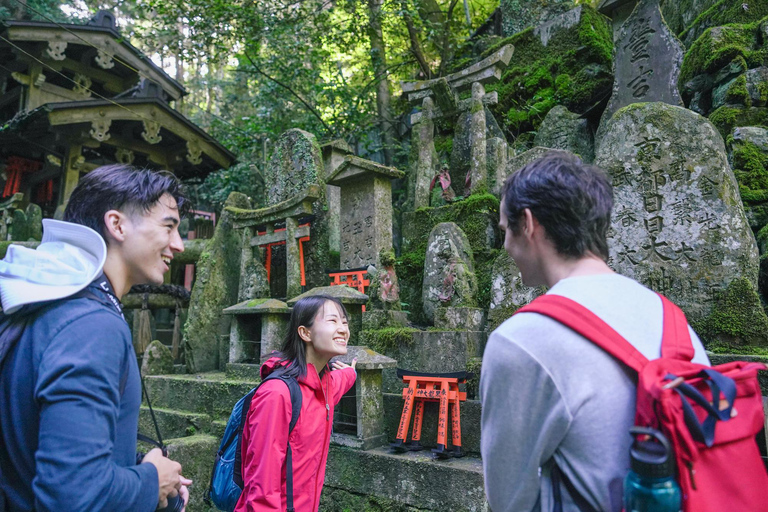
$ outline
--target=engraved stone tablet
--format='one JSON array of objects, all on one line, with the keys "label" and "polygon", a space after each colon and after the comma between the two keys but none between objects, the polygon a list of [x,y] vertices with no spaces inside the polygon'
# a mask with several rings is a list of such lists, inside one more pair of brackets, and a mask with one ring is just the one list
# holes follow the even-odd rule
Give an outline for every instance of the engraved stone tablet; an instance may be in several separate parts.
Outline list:
[{"label": "engraved stone tablet", "polygon": [[641,0],[621,27],[615,44],[614,77],[613,93],[603,114],[598,132],[598,139],[605,133],[605,125],[612,115],[621,108],[632,103],[657,101],[679,106],[684,106],[676,86],[683,58],[683,50],[680,43],[667,26],[662,17],[658,0]]},{"label": "engraved stone tablet", "polygon": [[610,264],[616,271],[635,279],[668,297],[683,309],[692,323],[710,314],[720,293],[734,278],[745,277],[756,287],[758,268],[758,254],[755,239],[747,223],[734,174],[729,166],[723,140],[710,121],[689,110],[660,103],[644,103],[619,110],[608,123],[605,136],[598,145],[595,163],[609,174],[614,186],[614,206],[609,236]]}]

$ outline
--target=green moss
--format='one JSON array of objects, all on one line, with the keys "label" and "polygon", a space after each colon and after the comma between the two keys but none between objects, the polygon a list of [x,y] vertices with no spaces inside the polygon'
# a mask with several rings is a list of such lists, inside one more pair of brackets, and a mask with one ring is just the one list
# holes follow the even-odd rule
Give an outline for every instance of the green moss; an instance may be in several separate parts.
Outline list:
[{"label": "green moss", "polygon": [[451,154],[453,147],[453,140],[452,136],[448,135],[440,135],[435,137],[434,141],[435,149],[439,156],[447,158]]},{"label": "green moss", "polygon": [[694,328],[708,347],[710,343],[740,346],[749,345],[768,345],[768,318],[764,312],[758,296],[751,282],[745,278],[737,278],[729,284],[726,289],[717,300],[711,314],[706,318],[694,324]]},{"label": "green moss", "polygon": [[743,74],[734,79],[726,92],[725,99],[726,103],[735,104],[741,104],[751,108],[752,104],[751,99],[747,87],[746,75]]},{"label": "green moss", "polygon": [[716,127],[725,140],[732,133],[734,128],[738,126],[768,126],[768,108],[762,107],[740,108],[736,107],[722,106],[710,114],[709,119]]},{"label": "green moss", "polygon": [[720,0],[711,7],[702,13],[687,27],[679,35],[680,39],[686,39],[688,35],[692,32],[696,34],[707,28],[720,26],[731,23],[744,24],[754,22],[768,16],[768,3],[761,1],[747,3],[748,8],[744,9],[744,2],[735,2],[732,0]]},{"label": "green moss", "polygon": [[320,510],[328,512],[418,512],[423,509],[417,509],[389,499],[371,495],[361,495],[325,485],[322,491],[320,503]]},{"label": "green moss", "polygon": [[248,307],[254,307],[264,303],[265,302],[271,299],[267,298],[261,298],[259,299],[255,299],[248,301],[247,306]]},{"label": "green moss", "polygon": [[752,190],[760,190],[761,192],[768,188],[768,155],[753,143],[744,141],[733,144],[733,161],[734,173],[740,186]]},{"label": "green moss", "polygon": [[396,354],[401,345],[409,345],[413,343],[413,333],[420,331],[418,329],[407,327],[392,327],[383,329],[362,331],[360,334],[360,339],[361,345],[364,345],[381,354]]},{"label": "green moss", "polygon": [[678,84],[684,84],[697,75],[706,73],[714,75],[720,69],[736,58],[741,57],[747,59],[757,42],[757,25],[726,25],[715,29],[709,29],[697,39],[686,53],[684,57]]},{"label": "green moss", "polygon": [[409,215],[407,226],[404,230],[403,252],[397,261],[396,268],[399,281],[402,301],[407,303],[411,321],[421,325],[429,323],[423,315],[422,294],[422,283],[428,238],[434,226],[444,222],[455,222],[467,236],[475,261],[475,271],[480,289],[477,298],[480,307],[486,307],[490,300],[490,266],[493,260],[493,248],[488,247],[487,235],[488,229],[494,229],[498,221],[499,200],[491,194],[478,194],[445,206],[435,208],[427,207],[421,208]]},{"label": "green moss", "polygon": [[498,91],[499,103],[491,108],[497,119],[503,120],[504,128],[513,135],[537,129],[542,120],[553,106],[560,104],[575,112],[583,112],[603,96],[610,93],[612,86],[612,31],[606,18],[588,6],[582,6],[581,20],[574,28],[557,31],[545,47],[531,27],[499,42],[484,53],[483,58],[507,43],[515,46],[514,58],[498,83],[486,86],[487,92]]},{"label": "green moss", "polygon": [[466,385],[467,391],[467,398],[471,400],[478,399],[479,397],[479,384],[482,365],[482,357],[474,357],[468,359],[466,369],[468,376]]},{"label": "green moss", "polygon": [[712,353],[717,354],[727,354],[748,355],[768,357],[768,348],[762,347],[747,346],[745,347],[729,345],[715,342],[707,344],[707,350]]}]

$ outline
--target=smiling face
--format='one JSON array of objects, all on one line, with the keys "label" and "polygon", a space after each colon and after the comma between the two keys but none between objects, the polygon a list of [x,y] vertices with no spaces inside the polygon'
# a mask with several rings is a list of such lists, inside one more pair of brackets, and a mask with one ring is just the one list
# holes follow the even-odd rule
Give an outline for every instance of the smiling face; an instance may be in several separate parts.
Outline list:
[{"label": "smiling face", "polygon": [[349,340],[350,334],[347,318],[337,305],[330,301],[326,301],[318,311],[310,328],[300,327],[306,331],[300,333],[307,343],[306,352],[308,364],[313,364],[320,368],[324,367],[331,358],[340,355],[347,354],[347,344]]},{"label": "smiling face", "polygon": [[185,249],[178,230],[180,220],[176,201],[172,195],[166,193],[162,196],[149,212],[137,212],[126,216],[125,231],[125,237],[122,250],[122,255],[125,266],[127,279],[130,285],[150,283],[155,284],[162,284],[164,275],[169,269],[171,261],[175,254]]}]

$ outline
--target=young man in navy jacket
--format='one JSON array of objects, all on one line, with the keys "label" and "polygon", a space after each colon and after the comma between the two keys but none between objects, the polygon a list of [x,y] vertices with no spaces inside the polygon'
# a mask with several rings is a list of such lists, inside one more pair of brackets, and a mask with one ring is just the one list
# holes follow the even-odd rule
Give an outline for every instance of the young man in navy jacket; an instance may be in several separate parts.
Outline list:
[{"label": "young man in navy jacket", "polygon": [[129,328],[122,314],[120,299],[134,284],[161,283],[174,255],[184,250],[177,226],[186,202],[174,175],[116,165],[99,168],[85,176],[70,196],[63,221],[44,220],[44,238],[36,250],[11,245],[0,265],[0,298],[4,312],[0,317],[0,341],[4,326],[22,325],[22,333],[0,364],[0,509],[7,511],[68,511],[101,510],[149,512],[166,506],[168,499],[180,495],[186,503],[190,481],[181,476],[181,465],[165,457],[155,448],[136,465],[136,440],[141,393],[140,377]]}]

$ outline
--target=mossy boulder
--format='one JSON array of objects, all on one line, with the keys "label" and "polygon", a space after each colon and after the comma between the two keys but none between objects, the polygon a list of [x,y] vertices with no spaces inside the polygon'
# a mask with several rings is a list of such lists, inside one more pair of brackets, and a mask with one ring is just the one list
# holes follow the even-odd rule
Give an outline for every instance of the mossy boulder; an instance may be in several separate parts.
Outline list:
[{"label": "mossy boulder", "polygon": [[439,307],[475,307],[477,303],[477,281],[474,271],[474,260],[470,244],[465,233],[454,223],[441,223],[434,227],[429,237],[426,254],[422,290],[422,301],[425,315],[430,322],[434,321],[435,310]]},{"label": "mossy boulder", "polygon": [[141,368],[141,372],[143,376],[150,375],[174,374],[174,361],[170,350],[158,340],[153,340],[144,352]]},{"label": "mossy boulder", "polygon": [[745,278],[756,290],[758,267],[758,250],[746,218],[735,178],[729,166],[723,141],[711,123],[690,110],[661,103],[631,104],[614,115],[596,151],[596,164],[609,173],[614,185],[614,209],[609,239],[610,263],[614,269],[666,295],[683,309],[691,321],[699,321],[713,313],[715,296],[736,278]]},{"label": "mossy boulder", "polygon": [[712,343],[741,346],[749,345],[764,346],[768,345],[768,319],[753,285],[748,279],[738,278],[732,281],[725,290],[717,298],[710,315],[700,321],[692,323],[693,327],[706,344]]},{"label": "mossy boulder", "polygon": [[754,107],[748,108],[740,107],[722,106],[711,113],[708,118],[717,129],[721,136],[725,139],[733,132],[734,128],[741,126],[755,126],[768,127],[768,108],[764,107]]},{"label": "mossy boulder", "polygon": [[[731,0],[685,0],[677,1],[667,0],[662,7],[662,11],[671,28],[677,33],[684,44],[689,47],[709,28],[730,24],[743,24],[752,23],[762,19],[768,15],[768,1],[762,0],[737,1]],[[672,11],[679,14],[679,16],[672,15]]]},{"label": "mossy boulder", "polygon": [[592,162],[594,158],[594,139],[587,120],[578,114],[569,111],[566,107],[559,105],[549,111],[540,126],[534,140],[535,146],[564,150],[577,154],[586,162]]},{"label": "mossy boulder", "polygon": [[489,333],[514,314],[519,308],[529,303],[545,291],[545,287],[530,287],[523,284],[522,277],[519,270],[514,261],[505,251],[501,251],[493,263],[490,306],[488,316],[487,329]]},{"label": "mossy boulder", "polygon": [[[196,278],[192,291],[187,322],[184,327],[185,356],[187,368],[192,372],[212,371],[221,367],[228,361],[220,359],[220,340],[229,333],[229,318],[222,315],[222,310],[237,303],[240,280],[242,245],[241,234],[234,229],[230,214],[225,208],[229,206],[246,210],[251,207],[249,197],[237,192],[232,192],[225,203],[225,207],[211,239],[206,244],[197,263]],[[227,354],[229,347],[222,347],[221,353]]]},{"label": "mossy boulder", "polygon": [[[490,107],[510,140],[521,133],[536,130],[551,108],[559,104],[574,112],[583,113],[611,92],[613,80],[612,69],[612,32],[607,18],[588,6],[583,5],[578,7],[572,24],[559,25],[547,31],[537,31],[532,27],[504,39],[482,55],[486,56],[506,44],[513,44],[515,48],[514,58],[498,83],[486,86],[487,92],[497,91],[499,95],[499,104]],[[563,16],[574,16],[566,12]]]}]

